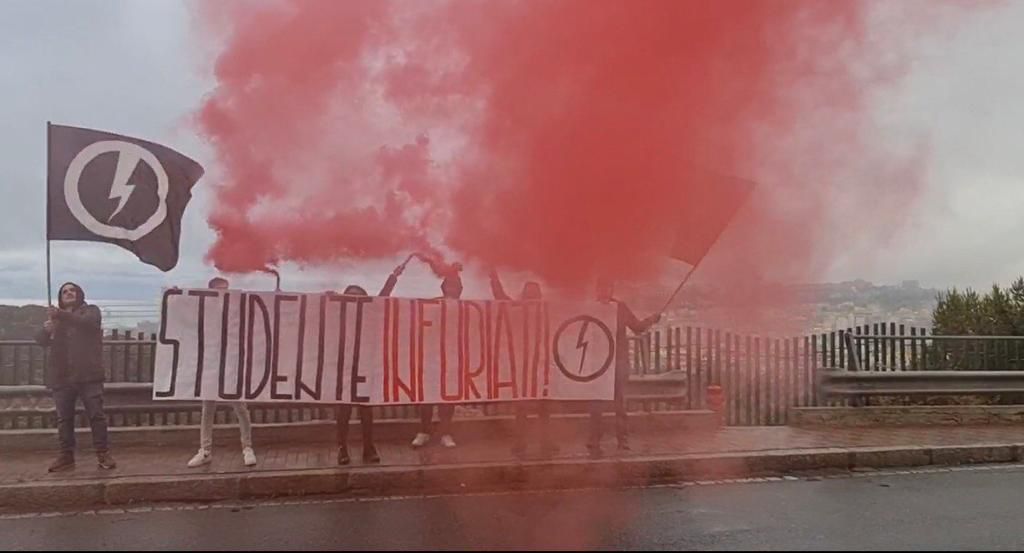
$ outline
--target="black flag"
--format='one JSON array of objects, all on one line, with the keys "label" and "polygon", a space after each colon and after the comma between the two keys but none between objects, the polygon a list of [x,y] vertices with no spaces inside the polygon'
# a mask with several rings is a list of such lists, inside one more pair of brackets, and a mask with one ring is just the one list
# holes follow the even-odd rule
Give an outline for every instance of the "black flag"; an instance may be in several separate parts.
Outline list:
[{"label": "black flag", "polygon": [[113,243],[132,252],[142,261],[166,271],[177,265],[182,215],[191,197],[191,189],[205,171],[197,162],[169,148],[151,142],[100,131],[59,125],[48,125],[48,194],[47,237],[51,240],[78,240]]},{"label": "black flag", "polygon": [[703,172],[693,174],[694,181],[686,190],[687,194],[683,199],[677,216],[679,224],[676,230],[676,239],[669,255],[693,266],[698,265],[730,223],[733,218],[754,190],[755,184],[751,181],[735,177]]}]

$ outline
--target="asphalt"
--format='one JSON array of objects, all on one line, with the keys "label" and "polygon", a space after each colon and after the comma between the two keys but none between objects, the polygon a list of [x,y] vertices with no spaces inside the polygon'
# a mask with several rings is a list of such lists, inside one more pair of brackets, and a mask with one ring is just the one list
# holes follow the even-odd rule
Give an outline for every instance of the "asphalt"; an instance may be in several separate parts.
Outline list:
[{"label": "asphalt", "polygon": [[1024,502],[1019,501],[1024,484],[1024,466],[1018,464],[886,473],[863,473],[834,478],[775,479],[771,481],[615,490],[580,490],[378,499],[297,500],[290,504],[244,503],[205,505],[167,505],[65,515],[26,515],[0,517],[0,547],[9,550],[66,549],[229,549],[262,550],[578,549],[838,550],[1006,550],[1024,547]]},{"label": "asphalt", "polygon": [[534,443],[524,458],[512,458],[507,438],[460,435],[460,446],[452,450],[435,445],[415,451],[405,442],[382,443],[383,464],[366,466],[357,457],[351,466],[338,467],[333,444],[296,442],[259,446],[257,467],[244,467],[236,445],[218,448],[213,465],[191,470],[183,463],[195,450],[179,446],[132,446],[116,450],[117,470],[99,470],[87,452],[81,452],[79,465],[73,471],[49,474],[45,470],[53,451],[0,451],[0,513],[129,505],[153,502],[202,502],[342,494],[356,497],[539,490],[590,487],[610,488],[754,476],[795,474],[805,470],[938,466],[1024,461],[1024,428],[1012,425],[977,427],[799,429],[784,427],[725,428],[715,431],[672,431],[650,429],[633,435],[631,452],[617,452],[609,436],[605,459],[589,460],[578,436],[562,435],[558,442],[563,448],[550,459],[540,455]]}]

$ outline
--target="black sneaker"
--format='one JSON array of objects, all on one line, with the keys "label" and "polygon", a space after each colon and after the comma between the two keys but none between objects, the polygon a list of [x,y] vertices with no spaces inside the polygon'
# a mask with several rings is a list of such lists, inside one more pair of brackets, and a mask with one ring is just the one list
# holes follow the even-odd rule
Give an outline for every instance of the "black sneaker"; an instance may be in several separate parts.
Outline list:
[{"label": "black sneaker", "polygon": [[347,446],[342,446],[338,448],[337,459],[337,465],[348,465],[350,462],[350,458],[348,453]]},{"label": "black sneaker", "polygon": [[588,454],[591,459],[600,459],[603,455],[603,453],[600,445],[591,443],[587,445]]},{"label": "black sneaker", "polygon": [[117,467],[116,463],[110,454],[106,452],[101,453],[97,453],[97,460],[99,468],[106,470],[111,470]]},{"label": "black sneaker", "polygon": [[364,464],[378,464],[381,462],[381,458],[376,448],[373,444],[364,446],[363,452],[363,460]]},{"label": "black sneaker", "polygon": [[73,469],[75,466],[75,460],[72,454],[61,453],[58,457],[48,468],[48,472],[58,472]]}]

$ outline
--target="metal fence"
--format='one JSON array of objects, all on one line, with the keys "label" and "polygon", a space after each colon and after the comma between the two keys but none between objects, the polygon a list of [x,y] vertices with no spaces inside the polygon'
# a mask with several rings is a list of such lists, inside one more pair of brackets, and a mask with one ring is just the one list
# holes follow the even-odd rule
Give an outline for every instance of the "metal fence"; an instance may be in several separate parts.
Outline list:
[{"label": "metal fence", "polygon": [[[786,425],[789,408],[822,405],[814,382],[817,367],[834,367],[864,371],[961,370],[1021,370],[1024,366],[1024,337],[932,336],[924,329],[877,323],[825,334],[786,338],[742,335],[727,331],[689,326],[660,328],[628,340],[632,376],[650,386],[665,378],[665,392],[630,397],[631,410],[708,409],[708,386],[722,388],[726,425]],[[113,333],[105,337],[103,349],[107,383],[152,383],[155,335]],[[145,397],[126,398],[112,403],[111,423],[116,426],[198,424],[198,403],[154,402]],[[0,387],[42,385],[46,351],[31,341],[0,341]],[[52,427],[52,405],[45,393],[36,395],[0,394],[0,428]],[[302,404],[251,404],[254,422],[291,422],[332,419],[335,411],[331,406]],[[382,419],[416,419],[415,406],[375,406],[375,414]],[[460,416],[509,414],[510,404],[489,404],[460,407]],[[218,413],[218,422],[226,422],[234,415],[227,409]]]},{"label": "metal fence", "polygon": [[[198,402],[159,402],[151,400],[156,341],[154,334],[113,332],[104,337],[102,356],[104,363],[107,386],[105,398],[110,426],[154,426],[199,424],[202,405]],[[48,392],[43,387],[47,350],[31,340],[0,341],[0,429],[51,428],[55,426],[52,401]],[[332,405],[291,403],[249,403],[250,414],[254,423],[279,423],[334,419],[335,409]],[[676,383],[668,383],[663,393],[646,393],[628,398],[631,410],[662,411],[685,409],[689,403],[684,395],[672,389]],[[512,414],[514,407],[507,403],[488,403],[458,406],[458,417]],[[374,413],[377,419],[418,419],[417,405],[374,406]],[[216,415],[218,423],[234,422],[234,413],[225,403]],[[554,407],[553,411],[579,411],[584,406],[568,403]],[[86,421],[80,416],[77,426],[86,426]]]},{"label": "metal fence", "polygon": [[815,373],[820,366],[863,371],[967,370],[976,371],[1024,370],[1024,336],[933,336],[924,328],[887,323],[877,323],[828,333],[792,338],[746,336],[720,330],[695,327],[674,327],[657,329],[630,341],[632,372],[640,375],[677,374],[685,381],[687,393],[685,409],[707,408],[707,389],[709,385],[721,386],[724,395],[726,424],[742,426],[786,424],[790,407],[823,406],[826,398],[820,398],[815,383]]}]

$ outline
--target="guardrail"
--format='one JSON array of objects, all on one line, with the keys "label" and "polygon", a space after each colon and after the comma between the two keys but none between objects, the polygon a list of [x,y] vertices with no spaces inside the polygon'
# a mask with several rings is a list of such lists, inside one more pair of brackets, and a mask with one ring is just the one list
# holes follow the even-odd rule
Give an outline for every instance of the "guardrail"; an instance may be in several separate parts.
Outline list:
[{"label": "guardrail", "polygon": [[817,375],[820,396],[829,400],[850,399],[857,406],[866,404],[869,397],[878,396],[976,395],[1024,394],[1024,371],[858,371],[839,368],[821,368]]}]

